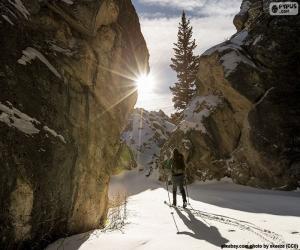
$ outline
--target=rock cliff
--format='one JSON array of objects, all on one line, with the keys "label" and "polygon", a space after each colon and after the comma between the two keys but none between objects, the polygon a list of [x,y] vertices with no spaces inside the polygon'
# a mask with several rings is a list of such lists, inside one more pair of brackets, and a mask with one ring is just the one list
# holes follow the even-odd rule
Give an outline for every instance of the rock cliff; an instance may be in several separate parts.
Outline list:
[{"label": "rock cliff", "polygon": [[77,233],[100,227],[105,219],[107,207],[107,190],[114,157],[119,149],[119,137],[134,106],[137,94],[132,80],[137,74],[148,72],[148,51],[140,29],[138,17],[130,0],[77,0],[48,1],[32,0],[28,1],[13,0],[0,2],[0,8],[0,141],[0,249],[40,248],[59,237]]},{"label": "rock cliff", "polygon": [[183,120],[162,151],[162,157],[169,154],[168,149],[177,145],[185,155],[188,166],[189,179],[217,179],[227,176],[231,177],[236,183],[258,187],[283,189],[288,190],[296,188],[300,179],[300,105],[299,101],[300,93],[300,66],[299,62],[300,36],[300,16],[271,16],[268,9],[270,1],[252,0],[242,2],[241,10],[233,20],[238,32],[228,40],[208,50],[201,55],[197,83],[198,95],[184,112]]}]

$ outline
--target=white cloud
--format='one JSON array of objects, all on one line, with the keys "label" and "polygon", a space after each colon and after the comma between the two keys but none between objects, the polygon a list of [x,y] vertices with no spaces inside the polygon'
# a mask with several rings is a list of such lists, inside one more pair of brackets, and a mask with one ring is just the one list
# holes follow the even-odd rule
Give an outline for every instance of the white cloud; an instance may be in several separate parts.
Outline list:
[{"label": "white cloud", "polygon": [[140,0],[140,3],[144,4],[153,5],[166,6],[180,9],[191,10],[194,8],[203,6],[204,5],[206,1],[204,0]]},{"label": "white cloud", "polygon": [[[139,99],[137,105],[137,106],[152,110],[162,109],[169,114],[174,111],[169,107],[173,104],[170,102],[172,97],[169,88],[176,80],[176,74],[169,68],[170,59],[173,55],[173,45],[177,40],[178,25],[181,17],[171,18],[158,17],[152,18],[147,14],[140,17],[141,28],[147,44],[150,54],[150,65],[152,74],[155,76],[156,80],[155,95],[150,98],[146,101]],[[191,17],[191,24],[193,27],[193,37],[195,38],[198,45],[196,53],[200,54],[211,47],[225,40],[235,33],[235,28],[232,21],[234,15],[220,14],[222,9],[227,9],[221,4],[215,8],[215,14],[202,17]],[[202,1],[194,1],[148,0],[140,0],[142,1],[167,3],[180,4],[192,4],[196,2],[198,3]],[[239,5],[233,8],[229,12],[238,13],[239,9]],[[230,9],[231,4],[227,2],[227,4]],[[212,2],[209,6],[213,6]]]},{"label": "white cloud", "polygon": [[204,14],[208,16],[221,16],[234,15],[238,13],[242,0],[230,0],[232,1],[224,0],[207,0],[205,4],[199,9],[199,13],[202,14]]},{"label": "white cloud", "polygon": [[[147,42],[148,47],[150,51],[150,63],[152,70],[159,71],[153,73],[158,73],[161,71],[165,71],[169,69],[170,59],[173,54],[173,43],[175,43],[177,39],[177,35],[179,18],[173,18],[169,19],[165,18],[155,18],[157,19],[142,18],[141,21],[142,31]],[[195,53],[201,54],[205,50],[218,43],[223,41],[234,33],[235,29],[232,23],[232,17],[220,17],[216,18],[210,17],[204,18],[194,18],[190,20],[193,27],[194,37],[198,46]],[[167,81],[169,79],[163,79]]]},{"label": "white cloud", "polygon": [[170,115],[174,110],[172,101],[172,97],[171,93],[165,93],[157,94],[153,93],[148,95],[147,95],[142,98],[143,99],[139,98],[136,104],[136,107],[140,107],[144,108],[148,110],[163,110],[166,114]]},{"label": "white cloud", "polygon": [[139,0],[140,3],[146,5],[165,7],[181,10],[185,10],[189,11],[194,14],[198,14],[207,16],[220,15],[232,15],[236,13],[241,4],[241,0],[230,0],[232,1],[226,0]]}]

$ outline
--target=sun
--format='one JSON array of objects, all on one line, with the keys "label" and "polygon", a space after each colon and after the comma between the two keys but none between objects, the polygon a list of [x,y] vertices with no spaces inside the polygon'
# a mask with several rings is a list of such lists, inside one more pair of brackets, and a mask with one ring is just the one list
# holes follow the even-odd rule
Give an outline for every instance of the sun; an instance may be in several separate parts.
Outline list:
[{"label": "sun", "polygon": [[154,86],[155,82],[154,78],[152,74],[140,74],[142,75],[138,76],[135,82],[136,82],[138,93],[140,95],[144,95],[152,93]]}]

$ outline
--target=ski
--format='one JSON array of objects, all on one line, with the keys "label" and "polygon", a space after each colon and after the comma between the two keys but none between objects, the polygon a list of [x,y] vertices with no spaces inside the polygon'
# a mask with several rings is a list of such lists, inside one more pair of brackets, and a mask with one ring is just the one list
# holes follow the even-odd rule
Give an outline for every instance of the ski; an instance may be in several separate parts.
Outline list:
[{"label": "ski", "polygon": [[165,204],[171,208],[177,209],[175,208],[182,209],[187,209],[187,207],[185,208],[182,206],[174,206],[165,200],[164,203]]}]

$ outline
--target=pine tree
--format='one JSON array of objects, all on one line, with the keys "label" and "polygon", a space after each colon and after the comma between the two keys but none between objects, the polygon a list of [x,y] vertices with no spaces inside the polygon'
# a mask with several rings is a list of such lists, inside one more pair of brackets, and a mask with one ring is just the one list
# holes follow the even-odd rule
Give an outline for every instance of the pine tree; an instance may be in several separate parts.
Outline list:
[{"label": "pine tree", "polygon": [[199,61],[199,56],[194,55],[194,50],[197,46],[194,39],[192,39],[192,27],[190,24],[190,20],[186,18],[185,12],[183,10],[181,21],[179,24],[178,37],[177,43],[174,43],[175,47],[173,49],[175,53],[174,57],[171,58],[172,64],[169,66],[177,73],[177,81],[174,86],[170,87],[170,89],[173,95],[173,101],[175,109],[180,112],[185,109],[188,103],[192,98],[196,91],[195,85],[196,75],[198,69]]}]

